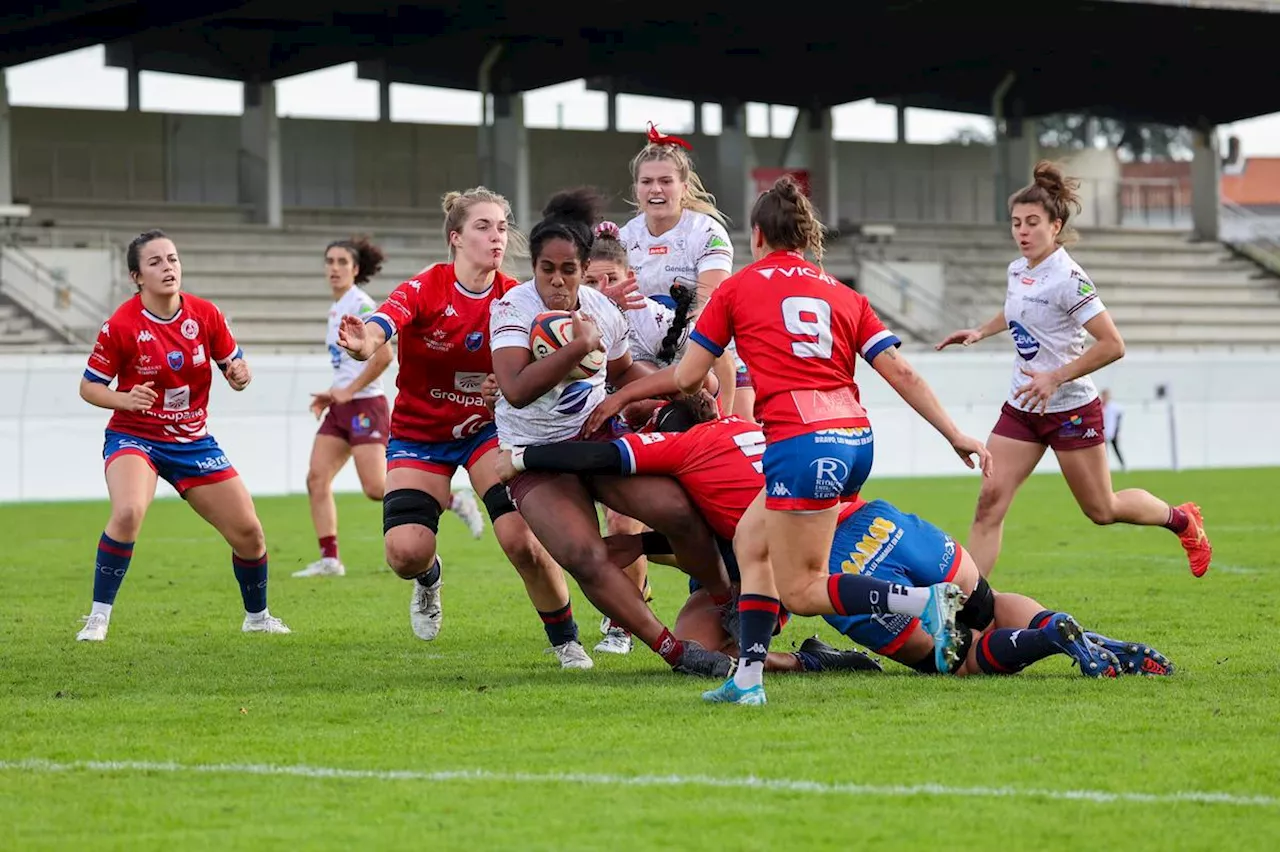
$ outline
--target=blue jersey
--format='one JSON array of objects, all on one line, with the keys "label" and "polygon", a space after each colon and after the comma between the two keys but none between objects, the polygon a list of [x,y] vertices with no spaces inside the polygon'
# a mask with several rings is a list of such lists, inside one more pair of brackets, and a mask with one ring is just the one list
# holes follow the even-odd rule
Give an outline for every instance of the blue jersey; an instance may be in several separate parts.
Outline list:
[{"label": "blue jersey", "polygon": [[[843,509],[829,557],[829,573],[858,573],[906,586],[923,587],[951,581],[959,569],[961,549],[954,539],[932,524],[883,500],[876,500]],[[917,618],[900,614],[824,616],[828,624],[860,645],[887,656],[897,651],[915,627]]]}]

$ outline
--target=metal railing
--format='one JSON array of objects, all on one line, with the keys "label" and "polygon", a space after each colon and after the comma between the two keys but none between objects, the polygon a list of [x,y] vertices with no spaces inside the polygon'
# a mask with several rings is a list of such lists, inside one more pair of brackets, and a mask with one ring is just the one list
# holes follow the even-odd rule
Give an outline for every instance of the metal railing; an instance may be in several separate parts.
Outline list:
[{"label": "metal railing", "polygon": [[1280,275],[1280,217],[1263,216],[1223,197],[1220,201],[1220,240],[1268,270],[1274,274]]},{"label": "metal railing", "polygon": [[[0,247],[0,293],[24,310],[35,323],[50,330],[68,344],[92,344],[95,338],[95,331],[110,314],[108,307],[76,286],[33,256],[20,245],[10,244]],[[48,297],[46,302],[31,292],[29,288],[13,282],[13,272],[6,276],[6,267],[14,270],[39,293]]]}]

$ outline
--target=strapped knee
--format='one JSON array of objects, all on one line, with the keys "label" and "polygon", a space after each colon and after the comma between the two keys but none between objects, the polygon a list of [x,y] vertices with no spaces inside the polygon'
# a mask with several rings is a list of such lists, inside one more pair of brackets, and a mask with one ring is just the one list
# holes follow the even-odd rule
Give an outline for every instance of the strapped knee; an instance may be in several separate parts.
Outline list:
[{"label": "strapped knee", "polygon": [[956,618],[957,625],[980,632],[984,631],[994,620],[994,610],[995,606],[994,593],[986,579],[980,577],[973,592],[969,596],[965,604],[958,612]]},{"label": "strapped knee", "polygon": [[492,522],[509,513],[518,511],[506,486],[500,483],[494,485],[484,493],[482,499],[490,518]]},{"label": "strapped knee", "polygon": [[404,525],[418,525],[427,527],[434,533],[438,533],[438,523],[443,509],[436,499],[426,492],[415,489],[398,489],[385,494],[383,500],[383,517],[384,535],[393,528]]}]

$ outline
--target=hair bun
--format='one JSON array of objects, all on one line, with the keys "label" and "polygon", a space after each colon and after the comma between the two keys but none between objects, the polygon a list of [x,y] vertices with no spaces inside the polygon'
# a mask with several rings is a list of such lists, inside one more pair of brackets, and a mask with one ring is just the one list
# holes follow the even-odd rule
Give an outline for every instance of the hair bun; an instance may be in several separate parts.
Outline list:
[{"label": "hair bun", "polygon": [[442,201],[442,211],[447,215],[449,214],[457,202],[461,199],[463,194],[457,191],[450,191],[443,196]]},{"label": "hair bun", "polygon": [[547,203],[543,211],[544,218],[566,220],[583,224],[590,229],[596,222],[601,204],[600,196],[588,187],[556,193]]},{"label": "hair bun", "polygon": [[611,221],[605,220],[598,223],[595,228],[594,232],[595,238],[600,238],[616,240],[620,240],[620,229],[618,225]]}]

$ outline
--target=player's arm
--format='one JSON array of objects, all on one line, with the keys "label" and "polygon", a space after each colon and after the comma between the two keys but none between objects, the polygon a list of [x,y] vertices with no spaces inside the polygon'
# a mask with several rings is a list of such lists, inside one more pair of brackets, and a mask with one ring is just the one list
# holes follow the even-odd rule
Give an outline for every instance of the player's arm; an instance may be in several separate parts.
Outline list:
[{"label": "player's arm", "polygon": [[1095,343],[1078,358],[1054,371],[1054,378],[1061,384],[1090,374],[1101,368],[1122,358],[1125,353],[1125,344],[1117,327],[1108,311],[1102,311],[1084,323],[1083,328],[1094,338]]},{"label": "player's arm", "polygon": [[150,409],[158,395],[153,388],[154,382],[147,382],[133,387],[127,392],[113,390],[109,385],[96,378],[83,377],[81,381],[79,390],[81,398],[92,405],[103,409],[127,411],[144,411]]},{"label": "player's arm", "polygon": [[952,333],[934,347],[937,351],[953,344],[960,344],[968,346],[1007,330],[1008,326],[1002,307],[997,314],[981,326],[976,328],[959,330]]},{"label": "player's arm", "polygon": [[512,448],[499,456],[498,471],[500,477],[508,479],[520,472],[535,471],[617,475],[631,473],[624,467],[624,455],[620,448],[613,443],[571,441],[554,444]]},{"label": "player's arm", "polygon": [[340,389],[347,400],[338,399],[336,393],[334,399],[339,403],[347,401],[381,376],[390,365],[394,357],[394,353],[391,346],[380,345],[367,361],[366,366],[356,378],[344,388]]},{"label": "player's arm", "polygon": [[[733,411],[733,399],[736,388],[736,364],[733,354],[726,351],[717,356],[708,370],[714,370],[721,389],[721,401],[725,411]],[[696,321],[716,290],[729,276],[729,270],[713,269],[699,273],[697,278],[698,286],[697,307],[690,321]]]},{"label": "player's arm", "polygon": [[[687,395],[695,393],[701,386],[707,374],[719,360],[726,355],[725,348],[733,335],[729,319],[727,290],[722,288],[716,290],[699,316],[695,327],[690,334],[689,340],[693,345],[687,347],[684,355],[676,366],[675,382],[679,391]],[[716,373],[720,380],[721,402],[727,406],[732,400],[724,395],[728,388],[734,386],[734,371],[730,370],[727,380]],[[732,368],[732,355],[728,360]]]},{"label": "player's arm", "polygon": [[594,322],[575,311],[573,321],[573,339],[545,357],[534,361],[529,345],[530,320],[518,315],[506,316],[513,311],[502,302],[494,302],[491,311],[491,348],[494,374],[503,398],[514,408],[525,408],[558,385],[587,354],[601,346],[600,331]]}]

